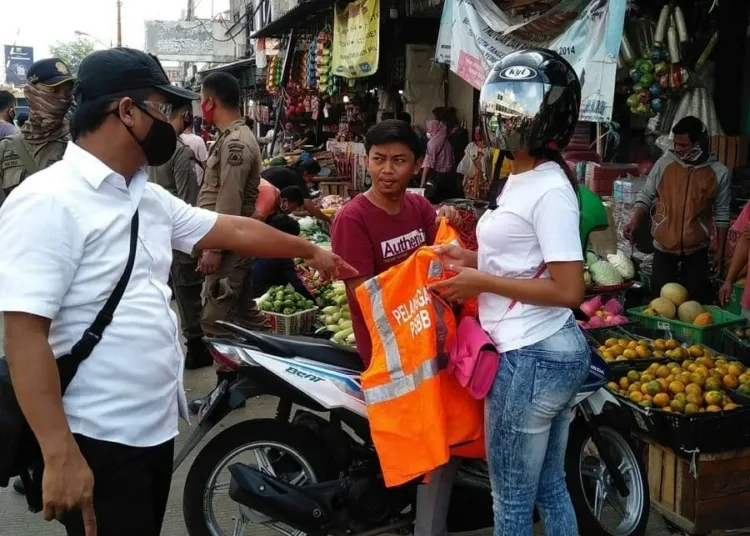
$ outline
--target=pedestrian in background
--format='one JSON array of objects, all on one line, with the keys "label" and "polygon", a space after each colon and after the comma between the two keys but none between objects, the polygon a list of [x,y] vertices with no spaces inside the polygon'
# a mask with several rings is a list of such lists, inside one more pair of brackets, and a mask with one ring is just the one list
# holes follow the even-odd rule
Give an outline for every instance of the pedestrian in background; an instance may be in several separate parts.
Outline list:
[{"label": "pedestrian in background", "polygon": [[200,120],[200,118],[193,118],[192,109],[190,111],[190,118],[191,122],[187,123],[187,117],[184,131],[180,132],[180,137],[184,143],[190,147],[193,153],[195,160],[194,165],[197,184],[201,186],[203,182],[205,165],[208,155],[207,147],[205,141],[198,135],[192,132],[195,124],[195,119]]},{"label": "pedestrian in background", "polygon": [[[209,153],[204,181],[199,194],[198,206],[225,215],[253,217],[257,214],[255,206],[259,191],[260,175],[262,160],[258,144],[239,110],[240,94],[238,81],[229,73],[212,73],[204,79],[201,90],[201,106],[204,122],[217,128],[220,134]],[[213,249],[202,251],[198,269],[204,274],[202,326],[205,334],[211,337],[235,337],[232,333],[218,325],[216,321],[226,321],[239,324],[251,330],[268,331],[270,326],[264,314],[257,308],[252,296],[252,270],[254,259],[234,252]],[[229,372],[220,368],[217,373],[220,382]]]},{"label": "pedestrian in background", "polygon": [[29,105],[30,115],[20,132],[0,141],[0,205],[4,201],[5,197],[26,178],[37,171],[42,170],[61,159],[70,138],[68,122],[66,116],[71,106],[71,92],[75,79],[64,62],[58,58],[49,58],[32,63],[27,72],[27,84],[23,90]]},{"label": "pedestrian in background", "polygon": [[8,91],[2,90],[0,93],[0,139],[17,133],[18,129],[14,123],[16,99],[12,93]]},{"label": "pedestrian in background", "polygon": [[[203,341],[204,334],[201,324],[202,303],[201,298],[203,279],[198,270],[197,254],[174,250],[170,272],[173,289],[180,316],[182,333],[186,343],[185,368],[190,370],[209,366],[214,362]],[[191,148],[179,136],[177,140],[175,152],[169,160],[160,166],[149,166],[147,171],[150,180],[191,206],[197,206],[198,186],[195,167],[196,158]],[[182,105],[173,107],[170,123],[177,134],[192,126],[192,101],[185,101]]]},{"label": "pedestrian in background", "polygon": [[432,204],[440,204],[443,200],[459,197],[457,179],[454,169],[453,151],[447,137],[448,132],[445,124],[437,120],[431,120],[427,122],[427,152],[422,163],[422,175],[421,188],[425,188],[425,195]]}]

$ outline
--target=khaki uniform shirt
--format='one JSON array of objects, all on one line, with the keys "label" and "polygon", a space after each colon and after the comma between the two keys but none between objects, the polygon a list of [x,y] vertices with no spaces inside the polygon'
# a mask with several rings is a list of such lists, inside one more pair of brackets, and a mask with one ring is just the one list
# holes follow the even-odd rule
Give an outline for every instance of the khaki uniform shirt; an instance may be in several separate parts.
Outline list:
[{"label": "khaki uniform shirt", "polygon": [[178,138],[175,152],[168,162],[160,166],[149,166],[147,170],[150,181],[161,186],[173,195],[192,206],[196,206],[199,188],[195,165],[197,161],[191,148]]},{"label": "khaki uniform shirt", "polygon": [[251,217],[255,214],[255,204],[258,194],[262,159],[257,141],[249,128],[245,125],[244,120],[240,119],[231,124],[221,134],[211,149],[206,164],[204,179],[198,198],[198,206],[223,214]]},{"label": "khaki uniform shirt", "polygon": [[[11,138],[0,139],[0,205],[4,201],[7,195],[27,177],[28,173],[22,159],[15,149]],[[57,140],[38,143],[32,143],[22,140],[35,163],[39,171],[62,159],[64,153],[67,146],[67,140]],[[22,136],[21,133],[15,136]]]}]

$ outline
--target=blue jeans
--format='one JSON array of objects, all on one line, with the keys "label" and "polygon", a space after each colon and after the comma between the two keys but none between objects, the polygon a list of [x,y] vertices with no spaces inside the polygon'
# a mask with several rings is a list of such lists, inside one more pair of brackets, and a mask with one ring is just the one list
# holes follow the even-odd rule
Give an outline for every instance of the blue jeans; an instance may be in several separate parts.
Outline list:
[{"label": "blue jeans", "polygon": [[493,496],[494,536],[532,536],[534,504],[538,505],[546,536],[578,536],[577,522],[565,481],[564,462],[574,397],[588,375],[590,356],[585,338],[572,317],[558,332],[545,340],[521,349],[507,352],[502,355],[500,369],[486,402],[486,435],[489,470]]}]

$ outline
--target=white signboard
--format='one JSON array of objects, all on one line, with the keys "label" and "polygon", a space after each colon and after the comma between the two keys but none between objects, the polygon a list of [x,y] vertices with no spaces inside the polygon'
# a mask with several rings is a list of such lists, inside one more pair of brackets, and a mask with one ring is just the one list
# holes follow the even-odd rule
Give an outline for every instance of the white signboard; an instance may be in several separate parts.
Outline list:
[{"label": "white signboard", "polygon": [[236,47],[244,42],[244,36],[237,36],[233,41],[227,33],[226,21],[193,19],[178,21],[145,21],[146,52],[154,54],[164,61],[211,62],[219,63],[235,61],[236,57]]},{"label": "white signboard", "polygon": [[436,61],[449,64],[452,71],[476,88],[480,88],[491,66],[509,53],[526,48],[541,47],[555,50],[573,65],[582,83],[581,121],[606,122],[611,120],[617,63],[627,4],[627,0],[564,0],[551,9],[521,21],[505,13],[491,0],[445,0],[436,52]]}]

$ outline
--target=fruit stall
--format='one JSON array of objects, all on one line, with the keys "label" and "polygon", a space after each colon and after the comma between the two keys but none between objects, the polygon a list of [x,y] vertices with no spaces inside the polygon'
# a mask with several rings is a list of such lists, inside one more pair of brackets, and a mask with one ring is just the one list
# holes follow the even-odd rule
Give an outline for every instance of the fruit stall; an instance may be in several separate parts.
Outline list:
[{"label": "fruit stall", "polygon": [[[749,346],[750,329],[742,316],[691,300],[686,288],[672,282],[662,288],[659,296],[643,306],[622,311],[619,301],[595,296],[582,307],[590,318],[610,319],[605,326],[592,327],[589,319],[585,333],[593,351],[609,364],[608,388],[620,406],[621,421],[644,445],[643,461],[648,473],[652,506],[668,520],[691,535],[706,534],[714,530],[732,530],[750,526],[750,510],[744,507],[750,499],[750,355],[736,350]],[[612,319],[623,315],[628,322],[619,323]]]}]

